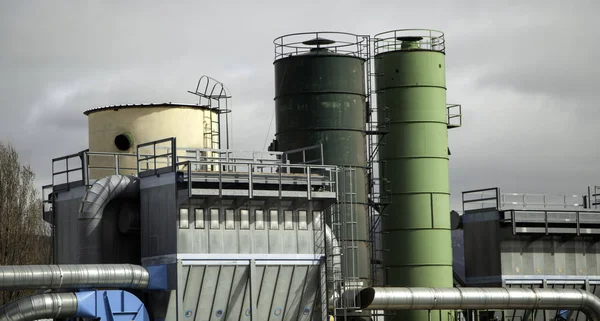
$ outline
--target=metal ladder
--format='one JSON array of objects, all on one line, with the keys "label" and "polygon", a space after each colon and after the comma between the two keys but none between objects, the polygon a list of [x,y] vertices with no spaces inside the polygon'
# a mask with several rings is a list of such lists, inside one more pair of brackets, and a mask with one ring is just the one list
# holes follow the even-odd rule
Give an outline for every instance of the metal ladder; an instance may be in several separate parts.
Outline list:
[{"label": "metal ladder", "polygon": [[600,208],[600,186],[596,185],[597,186],[589,186],[588,189],[589,209],[596,209]]},{"label": "metal ladder", "polygon": [[[372,98],[376,95],[379,100],[379,93],[373,91],[372,86],[373,79],[383,76],[383,73],[376,73],[372,72],[372,68],[377,58],[370,54],[367,66],[367,89],[368,93],[367,114],[367,145],[368,149],[367,162],[367,173],[368,177],[367,182],[369,204],[368,211],[370,231],[369,235],[370,241],[370,250],[372,258],[371,263],[371,278],[374,285],[382,285],[384,284],[381,261],[382,257],[381,240],[381,234],[378,230],[380,225],[381,216],[390,199],[389,192],[384,187],[380,179],[379,170],[376,166],[381,166],[378,162],[379,147],[385,144],[383,139],[388,130],[390,120],[388,107],[380,111],[373,102]],[[377,274],[381,274],[380,278]]]},{"label": "metal ladder", "polygon": [[[335,290],[340,296],[336,301],[334,309],[334,318],[341,317],[346,318],[349,310],[357,309],[359,307],[354,295],[344,296],[345,292],[360,285],[359,266],[353,263],[360,259],[356,239],[358,232],[356,178],[357,172],[355,167],[343,167],[339,170],[342,177],[339,186],[339,195],[341,196],[338,202],[335,206],[335,211],[332,220],[332,229],[338,239],[338,251],[340,266],[336,266],[334,269],[333,281]],[[335,272],[336,269],[342,272]]]}]

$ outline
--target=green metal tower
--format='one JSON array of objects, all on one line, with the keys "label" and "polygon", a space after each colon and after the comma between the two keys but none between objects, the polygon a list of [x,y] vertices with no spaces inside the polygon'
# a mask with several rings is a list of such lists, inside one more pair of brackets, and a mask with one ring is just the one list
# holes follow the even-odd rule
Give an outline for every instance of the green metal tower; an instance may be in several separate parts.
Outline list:
[{"label": "green metal tower", "polygon": [[[447,130],[449,125],[446,100],[445,59],[444,37],[441,32],[426,30],[396,30],[375,35],[374,51],[378,120],[379,131],[387,133],[381,137],[379,150],[381,189],[389,198],[381,216],[381,228],[383,252],[383,261],[386,271],[386,282],[388,286],[435,287],[453,287],[450,215],[448,153],[449,155]],[[407,321],[428,320],[428,311],[397,311],[393,319]],[[450,311],[431,311],[431,320],[447,320],[451,315]]]},{"label": "green metal tower", "polygon": [[366,108],[367,93],[366,88],[365,65],[368,61],[369,49],[369,37],[342,33],[304,33],[283,36],[274,40],[276,53],[274,65],[275,71],[275,93],[276,139],[272,149],[287,151],[322,143],[323,160],[325,164],[345,166],[352,169],[340,174],[338,210],[341,217],[336,221],[335,217],[328,217],[328,221],[341,244],[343,275],[333,276],[339,284],[348,287],[370,286],[370,252],[367,191]]}]

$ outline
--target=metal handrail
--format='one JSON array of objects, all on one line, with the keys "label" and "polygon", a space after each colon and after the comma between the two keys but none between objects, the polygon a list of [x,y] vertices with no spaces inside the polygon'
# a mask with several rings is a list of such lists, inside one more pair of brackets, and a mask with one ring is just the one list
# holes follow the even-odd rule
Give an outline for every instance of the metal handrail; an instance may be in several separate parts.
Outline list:
[{"label": "metal handrail", "polygon": [[[309,146],[290,150],[283,152],[282,158],[284,163],[288,163],[289,159],[289,156],[294,154],[301,153],[302,157],[302,164],[310,164],[317,163],[324,166],[324,161],[323,157],[324,153],[323,148],[323,144],[317,144],[315,145]],[[319,158],[312,160],[307,160],[306,152],[316,150],[319,152]]]},{"label": "metal handrail", "polygon": [[[524,215],[527,213],[537,212],[538,213],[544,213],[544,222],[545,235],[549,235],[549,224],[568,224],[571,222],[550,222],[548,219],[548,213],[567,213],[575,215],[576,235],[581,235],[581,211],[555,210],[529,210],[520,214]],[[519,210],[507,210],[510,216],[510,220],[512,227],[512,231],[513,235],[517,235],[517,221],[516,223],[517,216],[517,212],[522,212]]]},{"label": "metal handrail", "polygon": [[[462,204],[463,214],[466,210],[465,208],[465,204],[474,203],[481,203],[482,205],[486,203],[485,201],[495,201],[495,208],[498,209],[500,208],[499,197],[500,193],[500,189],[497,187],[492,187],[494,188],[489,188],[473,190],[466,191],[462,192]],[[466,196],[471,194],[478,194],[482,195],[478,198],[469,199],[465,199],[465,195]],[[494,196],[488,197],[484,197],[485,192],[494,192]]]},{"label": "metal handrail", "polygon": [[424,50],[437,51],[445,53],[445,41],[443,32],[437,30],[421,29],[401,29],[399,30],[393,30],[380,33],[375,35],[374,51],[375,55],[391,51],[403,50],[402,45],[403,41],[397,39],[400,37],[419,37],[423,38],[418,43],[418,50]]},{"label": "metal handrail", "polygon": [[[447,112],[447,125],[453,127],[461,127],[462,125],[462,106],[459,104],[449,104],[446,106]],[[452,120],[455,120],[458,119],[458,122]],[[454,113],[451,111],[456,111]]]},{"label": "metal handrail", "polygon": [[[158,169],[168,168],[174,173],[177,169],[177,156],[176,137],[170,137],[137,145],[136,149],[137,167],[137,173],[139,177],[141,168],[140,163],[144,161],[148,161],[152,160],[153,165],[152,169],[145,168],[147,170],[152,171],[154,176],[158,174]],[[157,144],[169,143],[170,152],[162,154],[157,154]],[[159,168],[157,168],[157,159],[162,157],[167,159],[167,166]],[[152,146],[152,152],[151,156],[144,156],[145,154],[140,154],[140,149]],[[174,159],[176,161],[171,161]],[[148,162],[145,163],[148,165]],[[160,160],[158,163],[160,164]]]},{"label": "metal handrail", "polygon": [[[309,32],[289,34],[276,38],[273,42],[275,46],[275,60],[287,57],[309,53],[314,49],[325,49],[329,52],[358,57],[365,59],[369,58],[369,52],[370,36],[366,35],[359,35],[350,33],[340,32],[322,31],[324,32]],[[322,39],[333,40],[333,43],[325,43],[313,45],[302,43],[312,39]]]},{"label": "metal handrail", "polygon": [[[73,182],[70,181],[70,174],[73,173],[79,172],[83,175],[84,166],[83,162],[79,167],[71,168],[69,166],[69,160],[78,158],[80,161],[83,159],[83,153],[87,151],[75,153],[52,159],[52,186],[56,186],[57,184],[56,180],[56,176],[66,174],[66,180],[65,184],[67,185],[67,189],[70,189],[69,184]],[[60,162],[65,161],[65,170],[56,171],[56,163]]]},{"label": "metal handrail", "polygon": [[[223,186],[223,175],[228,172],[223,170],[225,168],[230,168],[230,166],[236,166],[236,170],[240,167],[246,167],[247,171],[236,171],[236,173],[242,174],[247,173],[248,177],[249,191],[249,197],[253,198],[253,182],[256,175],[265,175],[264,171],[258,172],[254,171],[257,165],[263,165],[263,167],[271,167],[271,174],[277,174],[279,194],[281,198],[283,187],[283,182],[287,177],[282,174],[291,174],[293,169],[302,169],[302,173],[307,185],[307,193],[308,199],[311,199],[312,191],[312,184],[311,180],[313,175],[318,175],[327,178],[322,182],[327,191],[336,191],[337,175],[338,167],[330,165],[308,165],[286,164],[260,164],[249,162],[244,163],[220,162],[217,167],[215,182],[219,182],[219,196],[222,196]],[[184,168],[187,175],[187,182],[190,196],[192,187],[191,178],[193,174],[191,168],[193,164],[206,165],[215,165],[215,162],[199,161],[186,161],[175,164],[175,166]],[[314,170],[322,170],[328,173],[329,177],[322,175],[314,174]]]}]

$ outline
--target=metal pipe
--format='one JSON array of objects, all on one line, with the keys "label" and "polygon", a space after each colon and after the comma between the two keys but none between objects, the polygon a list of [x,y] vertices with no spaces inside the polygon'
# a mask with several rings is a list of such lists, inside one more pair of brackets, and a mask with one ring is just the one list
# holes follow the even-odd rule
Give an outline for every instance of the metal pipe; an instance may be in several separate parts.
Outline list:
[{"label": "metal pipe", "polygon": [[561,309],[572,309],[581,311],[594,321],[600,321],[600,299],[588,291],[576,289],[524,288],[415,288],[396,287],[384,288],[376,287],[362,289],[357,296],[360,301],[360,309],[373,310],[439,310],[462,309],[548,309],[552,310]]},{"label": "metal pipe", "polygon": [[128,264],[107,264],[105,265],[33,265],[11,266],[0,266],[0,290],[33,289],[89,288],[122,288],[143,289],[148,287],[149,283],[149,272],[144,268],[140,266]]},{"label": "metal pipe", "polygon": [[327,276],[328,282],[333,282],[333,275],[341,273],[341,256],[340,247],[332,229],[325,223],[325,233],[326,243],[328,248],[327,263]]},{"label": "metal pipe", "polygon": [[95,182],[83,197],[79,211],[79,219],[81,227],[79,247],[80,257],[80,263],[87,264],[91,264],[102,263],[101,246],[102,242],[101,223],[106,205],[112,200],[118,197],[127,197],[131,198],[139,196],[139,179],[134,176],[112,175],[103,178]]},{"label": "metal pipe", "polygon": [[47,293],[26,297],[10,303],[0,308],[0,321],[23,321],[36,320],[48,318],[66,318],[76,316],[78,304],[75,293]]}]

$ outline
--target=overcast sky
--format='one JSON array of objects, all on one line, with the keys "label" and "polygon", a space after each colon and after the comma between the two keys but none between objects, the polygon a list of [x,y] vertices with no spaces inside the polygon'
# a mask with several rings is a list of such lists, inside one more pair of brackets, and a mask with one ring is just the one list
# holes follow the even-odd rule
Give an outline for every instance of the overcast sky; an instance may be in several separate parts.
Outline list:
[{"label": "overcast sky", "polygon": [[595,62],[600,48],[598,15],[600,4],[598,0],[546,1],[519,0],[489,1],[261,1],[126,1],[29,1],[6,1],[0,1],[0,137],[14,144],[24,161],[32,164],[40,184],[50,182],[51,158],[87,149],[87,118],[81,113],[87,109],[106,105],[173,101],[195,103],[195,98],[185,92],[193,88],[199,76],[206,74],[223,81],[234,94],[233,149],[263,149],[266,137],[272,138],[274,127],[267,131],[273,110],[273,39],[287,33],[328,30],[367,34],[402,28],[428,28],[442,30],[446,34],[448,101],[462,104],[464,127],[450,131],[451,165],[451,185],[454,209],[460,207],[460,191],[497,186],[512,192],[583,194],[589,184],[600,184],[600,130],[598,126],[600,111],[596,97],[599,88],[600,65]]}]

